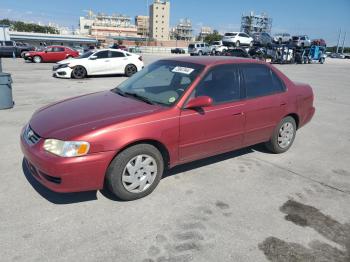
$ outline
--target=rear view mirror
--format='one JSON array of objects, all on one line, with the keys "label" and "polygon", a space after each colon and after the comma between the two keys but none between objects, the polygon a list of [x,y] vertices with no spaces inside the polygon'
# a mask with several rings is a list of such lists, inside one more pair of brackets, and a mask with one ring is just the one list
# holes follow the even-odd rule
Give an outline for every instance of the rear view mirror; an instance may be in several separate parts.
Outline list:
[{"label": "rear view mirror", "polygon": [[98,57],[93,55],[89,57],[89,60],[96,60],[97,58]]},{"label": "rear view mirror", "polygon": [[192,109],[206,107],[211,106],[213,102],[211,97],[205,96],[199,96],[201,97],[197,97],[190,100],[185,107],[187,109]]}]

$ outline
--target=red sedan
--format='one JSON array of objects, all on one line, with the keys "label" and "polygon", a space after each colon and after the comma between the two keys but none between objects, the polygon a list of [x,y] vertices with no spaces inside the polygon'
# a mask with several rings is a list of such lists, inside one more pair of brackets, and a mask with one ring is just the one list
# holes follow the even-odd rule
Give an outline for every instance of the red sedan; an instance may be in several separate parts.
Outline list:
[{"label": "red sedan", "polygon": [[61,61],[65,59],[77,57],[79,56],[79,52],[75,50],[68,47],[60,46],[48,46],[48,47],[41,51],[35,51],[27,52],[24,57],[25,60],[29,60],[36,63],[47,62],[56,62]]},{"label": "red sedan", "polygon": [[264,142],[273,153],[283,153],[291,147],[296,135],[296,131],[310,121],[314,114],[313,99],[313,91],[309,85],[293,82],[273,66],[256,60],[225,57],[184,57],[157,61],[124,82],[112,90],[85,95],[53,104],[36,111],[21,133],[21,146],[31,174],[41,183],[55,192],[69,192],[102,189],[105,182],[115,195],[124,200],[132,200],[146,196],[154,190],[162,176],[164,169],[188,162]]}]

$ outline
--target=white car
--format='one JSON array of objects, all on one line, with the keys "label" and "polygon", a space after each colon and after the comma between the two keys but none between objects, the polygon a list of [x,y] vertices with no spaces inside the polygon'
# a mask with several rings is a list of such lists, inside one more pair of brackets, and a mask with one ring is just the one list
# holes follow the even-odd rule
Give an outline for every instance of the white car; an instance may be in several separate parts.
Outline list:
[{"label": "white car", "polygon": [[251,37],[247,34],[243,32],[228,32],[230,33],[225,33],[222,40],[224,45],[227,46],[234,46],[238,47],[242,45],[246,45],[251,46],[253,45],[253,38]]},{"label": "white car", "polygon": [[229,49],[225,46],[224,46],[222,41],[214,41],[211,46],[211,52],[214,54],[221,53],[226,50]]},{"label": "white car", "polygon": [[95,50],[89,51],[85,53],[81,56],[77,58],[71,59],[67,59],[59,62],[54,65],[53,70],[53,76],[61,78],[74,78],[81,79],[87,76],[96,75],[100,75],[123,74],[129,77],[135,73],[141,70],[144,66],[141,56],[127,52],[122,50],[108,49],[103,49],[101,50]]}]

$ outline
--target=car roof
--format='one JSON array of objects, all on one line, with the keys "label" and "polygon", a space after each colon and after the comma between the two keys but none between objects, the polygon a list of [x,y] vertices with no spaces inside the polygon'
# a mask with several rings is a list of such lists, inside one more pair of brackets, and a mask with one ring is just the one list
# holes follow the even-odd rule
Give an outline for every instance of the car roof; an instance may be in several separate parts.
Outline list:
[{"label": "car roof", "polygon": [[197,57],[187,56],[183,56],[185,57],[165,58],[160,60],[175,61],[184,62],[203,65],[205,66],[209,66],[223,64],[230,64],[249,63],[264,64],[264,62],[258,60],[247,58],[228,57],[218,56],[205,56]]}]

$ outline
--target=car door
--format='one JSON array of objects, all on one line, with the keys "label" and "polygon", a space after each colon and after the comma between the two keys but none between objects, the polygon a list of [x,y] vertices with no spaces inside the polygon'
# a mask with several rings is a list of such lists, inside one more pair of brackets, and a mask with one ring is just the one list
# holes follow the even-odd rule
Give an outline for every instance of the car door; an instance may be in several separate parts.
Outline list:
[{"label": "car door", "polygon": [[239,67],[241,71],[242,79],[242,83],[245,100],[244,108],[243,112],[246,118],[244,141],[244,145],[246,146],[255,144],[269,140],[276,125],[285,115],[287,106],[285,88],[283,82],[279,78],[267,65],[261,64],[240,64]]},{"label": "car door", "polygon": [[14,42],[12,41],[4,41],[3,52],[4,56],[7,57],[12,57],[14,54],[15,49],[14,44]]},{"label": "car door", "polygon": [[61,61],[65,59],[66,59],[66,55],[65,48],[63,47],[53,47],[53,49],[51,55],[51,61],[54,62]]},{"label": "car door", "polygon": [[241,33],[239,34],[240,38],[240,42],[243,44],[249,44],[250,42],[248,37],[249,36],[244,33]]},{"label": "car door", "polygon": [[111,51],[110,54],[110,67],[111,71],[110,74],[124,74],[125,72],[125,68],[128,63],[128,58],[125,54],[125,53],[118,51]]},{"label": "car door", "polygon": [[110,67],[110,63],[109,52],[108,50],[103,50],[101,51],[97,52],[93,55],[97,58],[93,60],[89,58],[88,62],[89,74],[106,74],[106,72],[110,72],[112,70],[108,67]]},{"label": "car door", "polygon": [[240,148],[243,142],[244,123],[245,119],[243,113],[244,103],[240,100],[241,94],[238,71],[236,65],[219,65],[210,70],[197,86],[190,96],[189,100],[194,97],[205,96],[210,96],[213,100],[213,105],[196,110],[192,109],[182,109],[180,116],[179,151],[179,156],[180,162],[185,162],[228,151],[235,149]]}]

